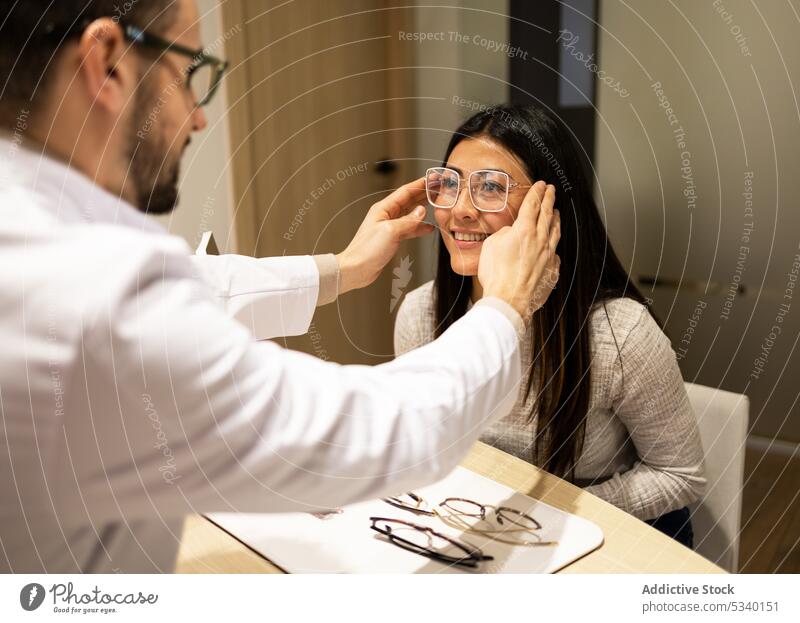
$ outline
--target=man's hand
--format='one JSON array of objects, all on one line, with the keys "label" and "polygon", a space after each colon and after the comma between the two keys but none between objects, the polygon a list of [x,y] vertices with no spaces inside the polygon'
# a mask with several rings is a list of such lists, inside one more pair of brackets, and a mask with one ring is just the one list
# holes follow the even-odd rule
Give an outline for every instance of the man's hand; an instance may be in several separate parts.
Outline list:
[{"label": "man's hand", "polygon": [[[543,306],[556,286],[560,275],[560,257],[554,254],[551,260],[545,268],[544,273],[535,288],[531,305],[532,313],[534,313]],[[558,210],[554,210],[554,216],[559,215]],[[551,229],[555,226],[556,225],[551,225]]]},{"label": "man's hand", "polygon": [[386,264],[394,257],[401,241],[432,233],[434,226],[423,222],[425,214],[425,178],[423,177],[401,187],[382,200],[372,206],[353,239],[345,250],[336,256],[340,270],[339,294],[369,285],[375,281]]},{"label": "man's hand", "polygon": [[[542,305],[555,285],[553,275],[557,276],[560,262],[554,252],[560,238],[560,218],[558,212],[554,211],[555,187],[540,181],[531,187],[522,203],[516,220],[513,225],[504,227],[487,238],[482,245],[478,276],[485,297],[494,296],[509,303],[520,315],[525,323],[529,324],[532,314]],[[546,283],[541,283],[546,272],[549,278]]]}]

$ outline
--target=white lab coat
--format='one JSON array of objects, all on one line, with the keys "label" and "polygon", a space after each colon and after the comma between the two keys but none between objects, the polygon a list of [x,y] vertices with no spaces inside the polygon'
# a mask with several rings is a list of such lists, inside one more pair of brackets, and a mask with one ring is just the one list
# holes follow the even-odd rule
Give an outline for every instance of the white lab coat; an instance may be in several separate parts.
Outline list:
[{"label": "white lab coat", "polygon": [[71,168],[2,139],[0,143],[0,447],[0,572],[172,572],[185,514],[218,511],[271,512],[321,509],[404,491],[441,479],[458,463],[487,424],[509,413],[517,397],[520,374],[517,325],[499,300],[478,305],[433,344],[377,367],[336,365],[259,339],[306,332],[318,301],[319,271],[310,256],[257,259],[232,256],[191,256],[187,245]]}]

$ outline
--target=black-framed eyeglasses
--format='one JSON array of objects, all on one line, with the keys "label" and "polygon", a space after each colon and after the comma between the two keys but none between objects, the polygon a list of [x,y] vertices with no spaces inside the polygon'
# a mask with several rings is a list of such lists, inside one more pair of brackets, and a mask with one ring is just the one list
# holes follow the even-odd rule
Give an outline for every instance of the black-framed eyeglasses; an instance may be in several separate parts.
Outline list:
[{"label": "black-framed eyeglasses", "polygon": [[429,527],[402,520],[382,517],[369,517],[372,522],[371,528],[387,537],[391,543],[401,548],[444,563],[474,568],[478,567],[481,562],[493,560],[492,556],[483,554],[480,549],[470,544],[447,536]]},{"label": "black-framed eyeglasses", "polygon": [[481,212],[499,212],[505,209],[510,191],[517,188],[528,188],[533,185],[519,183],[511,180],[507,172],[489,169],[473,171],[469,175],[464,185],[462,185],[462,177],[458,171],[445,167],[432,167],[427,169],[425,181],[428,201],[435,208],[452,209],[458,201],[462,188],[466,185],[473,206]]},{"label": "black-framed eyeglasses", "polygon": [[192,49],[177,43],[168,41],[158,36],[130,24],[121,24],[126,39],[134,43],[157,50],[172,52],[188,57],[192,59],[191,65],[185,70],[185,86],[193,94],[196,106],[201,107],[206,105],[212,99],[218,88],[228,67],[228,62],[207,54],[201,49]]},{"label": "black-framed eyeglasses", "polygon": [[[190,66],[182,72],[185,76],[184,85],[193,96],[195,106],[202,107],[209,103],[215,94],[229,65],[227,61],[205,53],[202,49],[192,49],[177,43],[169,41],[131,24],[114,20],[122,29],[124,37],[130,42],[140,46],[164,52],[173,52],[192,59]],[[66,27],[49,24],[44,28],[44,35],[48,37],[59,37],[62,41],[83,32],[92,20],[83,20]]]}]

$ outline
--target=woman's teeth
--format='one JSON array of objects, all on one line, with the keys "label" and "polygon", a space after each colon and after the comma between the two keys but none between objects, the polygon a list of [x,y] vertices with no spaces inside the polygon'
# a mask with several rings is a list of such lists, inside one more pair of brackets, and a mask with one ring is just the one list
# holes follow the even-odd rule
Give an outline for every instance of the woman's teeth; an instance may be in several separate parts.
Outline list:
[{"label": "woman's teeth", "polygon": [[455,240],[462,241],[481,241],[485,240],[488,236],[488,234],[480,233],[471,233],[453,232],[453,236]]}]

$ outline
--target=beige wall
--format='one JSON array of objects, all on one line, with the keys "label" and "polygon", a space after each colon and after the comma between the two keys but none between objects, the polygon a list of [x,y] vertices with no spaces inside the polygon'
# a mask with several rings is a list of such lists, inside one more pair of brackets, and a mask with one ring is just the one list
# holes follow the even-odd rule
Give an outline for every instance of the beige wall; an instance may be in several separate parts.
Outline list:
[{"label": "beige wall", "polygon": [[[797,93],[800,82],[800,48],[797,44],[797,12],[789,3],[736,0],[623,3],[617,0],[601,1],[599,48],[600,67],[631,94],[626,98],[598,82],[597,195],[616,247],[635,275],[648,275],[682,283],[680,290],[668,286],[648,292],[666,323],[686,379],[747,394],[751,397],[751,423],[756,433],[800,441],[800,420],[793,380],[800,375],[800,359],[794,351],[800,329],[800,300],[796,300],[783,320],[776,321],[800,238],[800,219],[796,210],[800,179],[796,172],[800,140],[800,116]],[[758,379],[751,376],[766,345],[767,355]],[[745,285],[745,293],[728,296],[737,282]],[[769,340],[772,325],[783,327],[777,340]],[[674,117],[670,119],[661,101],[670,103]],[[683,146],[679,145],[678,128],[684,129]],[[752,207],[743,193],[752,191]],[[653,85],[660,82],[662,95]]]}]

